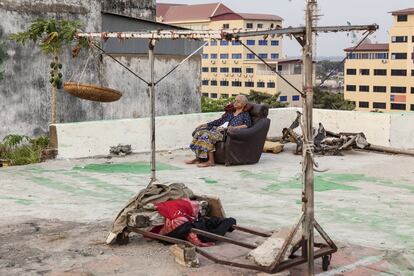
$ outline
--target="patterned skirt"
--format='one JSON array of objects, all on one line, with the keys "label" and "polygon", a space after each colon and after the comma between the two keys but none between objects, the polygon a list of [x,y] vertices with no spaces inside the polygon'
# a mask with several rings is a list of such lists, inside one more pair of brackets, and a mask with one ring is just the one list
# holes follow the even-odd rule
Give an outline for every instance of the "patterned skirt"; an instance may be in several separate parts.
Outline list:
[{"label": "patterned skirt", "polygon": [[212,128],[214,129],[208,130],[204,129],[196,131],[194,134],[192,142],[190,145],[190,149],[194,152],[197,158],[206,159],[208,158],[208,152],[211,152],[215,150],[215,144],[220,141],[223,141],[224,137],[223,133],[216,129],[216,128]]}]

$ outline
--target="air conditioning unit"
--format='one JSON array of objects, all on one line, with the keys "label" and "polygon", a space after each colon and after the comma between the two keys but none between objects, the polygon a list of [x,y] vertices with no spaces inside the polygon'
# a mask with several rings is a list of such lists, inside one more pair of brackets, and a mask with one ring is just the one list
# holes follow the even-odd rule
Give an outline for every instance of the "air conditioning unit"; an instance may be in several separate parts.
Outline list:
[{"label": "air conditioning unit", "polygon": [[215,60],[211,60],[211,63],[214,64],[217,62]]},{"label": "air conditioning unit", "polygon": [[382,61],[383,65],[384,64],[388,63],[388,60],[384,59]]},{"label": "air conditioning unit", "polygon": [[215,76],[217,76],[217,73],[212,74]]},{"label": "air conditioning unit", "polygon": [[227,73],[225,73],[226,78],[229,74]]},{"label": "air conditioning unit", "polygon": [[223,62],[225,65],[226,61],[227,60],[222,60],[222,64]]},{"label": "air conditioning unit", "polygon": [[234,63],[237,64],[238,64],[238,60],[235,60]]},{"label": "air conditioning unit", "polygon": [[241,77],[242,76],[241,72],[239,75],[238,73],[238,77]]},{"label": "air conditioning unit", "polygon": [[233,73],[229,75],[232,77],[235,75]]},{"label": "air conditioning unit", "polygon": [[248,75],[246,74],[244,74],[244,76],[246,79]]},{"label": "air conditioning unit", "polygon": [[253,76],[253,74],[249,74],[249,77],[252,78]]}]

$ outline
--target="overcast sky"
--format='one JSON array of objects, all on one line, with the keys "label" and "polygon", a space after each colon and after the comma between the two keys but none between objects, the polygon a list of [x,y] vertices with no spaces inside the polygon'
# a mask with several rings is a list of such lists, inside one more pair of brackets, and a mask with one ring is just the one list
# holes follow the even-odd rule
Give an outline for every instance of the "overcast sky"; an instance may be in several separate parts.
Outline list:
[{"label": "overcast sky", "polygon": [[[370,37],[371,41],[376,42],[387,42],[388,33],[387,32],[392,23],[392,17],[388,12],[401,9],[410,8],[414,8],[414,0],[318,0],[321,17],[318,26],[329,25],[346,25],[348,21],[355,25],[360,24],[370,24],[375,23],[379,25],[380,29]],[[269,13],[281,16],[284,20],[284,26],[296,26],[304,24],[304,16],[305,0],[223,0],[221,2],[236,12],[265,13]],[[343,49],[352,45],[352,37],[342,33],[343,34],[323,34],[318,37],[317,52],[317,56],[344,56]],[[296,56],[300,55],[300,50],[296,41],[292,41],[288,38],[284,38],[284,54],[290,56]],[[218,2],[220,1],[197,0],[159,0],[158,3],[177,3],[192,4]],[[361,37],[360,32],[357,37]]]}]

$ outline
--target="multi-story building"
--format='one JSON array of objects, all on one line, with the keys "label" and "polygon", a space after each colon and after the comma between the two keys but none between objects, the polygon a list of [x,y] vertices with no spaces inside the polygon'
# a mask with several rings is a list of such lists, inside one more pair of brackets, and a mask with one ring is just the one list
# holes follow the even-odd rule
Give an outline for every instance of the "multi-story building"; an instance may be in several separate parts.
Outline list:
[{"label": "multi-story building", "polygon": [[[278,100],[288,103],[292,106],[297,106],[301,105],[300,97],[298,93],[279,77],[264,65],[257,57],[236,41],[216,40],[209,40],[203,51],[202,59],[202,92],[204,96],[208,96],[212,98],[227,97],[242,93],[247,95],[252,89],[271,94],[281,93]],[[263,14],[236,13],[221,3],[213,3],[211,4],[190,5],[168,4],[157,4],[157,21],[196,30],[255,30],[281,28],[283,19],[277,15]],[[253,37],[240,40],[275,68],[296,87],[302,88],[302,64],[300,59],[283,59],[282,41],[281,37]]]},{"label": "multi-story building", "polygon": [[354,47],[345,49],[348,54],[348,59],[345,64],[345,84],[344,91],[346,100],[354,101],[358,110],[403,111],[414,111],[414,8],[411,8],[392,12],[393,20],[393,24],[389,32],[389,43],[385,44],[363,44],[354,51]]}]

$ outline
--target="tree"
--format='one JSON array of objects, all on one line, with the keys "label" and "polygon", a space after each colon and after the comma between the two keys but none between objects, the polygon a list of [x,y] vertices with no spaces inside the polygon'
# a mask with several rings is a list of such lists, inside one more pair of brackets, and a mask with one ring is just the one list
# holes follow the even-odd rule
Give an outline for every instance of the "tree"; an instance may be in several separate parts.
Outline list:
[{"label": "tree", "polygon": [[355,104],[350,101],[344,99],[344,95],[340,93],[333,93],[321,91],[319,87],[314,87],[314,106],[315,108],[324,109],[345,110],[354,110],[355,108]]},{"label": "tree", "polygon": [[[246,95],[249,101],[249,102],[266,105],[270,108],[274,108],[285,107],[285,104],[278,101],[279,93],[275,95],[268,94],[260,91],[251,90],[249,94],[250,95]],[[224,110],[225,106],[234,101],[235,97],[224,98],[214,99],[206,97],[202,97],[201,104],[202,108],[202,112],[220,112]]]},{"label": "tree", "polygon": [[56,123],[56,97],[57,89],[61,89],[63,86],[62,75],[61,71],[63,66],[59,61],[59,56],[63,48],[73,46],[72,51],[72,56],[77,56],[82,48],[88,47],[88,40],[84,38],[78,39],[76,44],[74,44],[76,32],[82,27],[81,21],[72,20],[40,19],[36,19],[31,24],[27,31],[11,34],[10,39],[24,45],[28,41],[32,41],[37,44],[45,55],[51,56],[52,60],[50,64],[51,69],[50,74],[50,82],[52,86],[52,107],[51,122],[52,124]]}]

